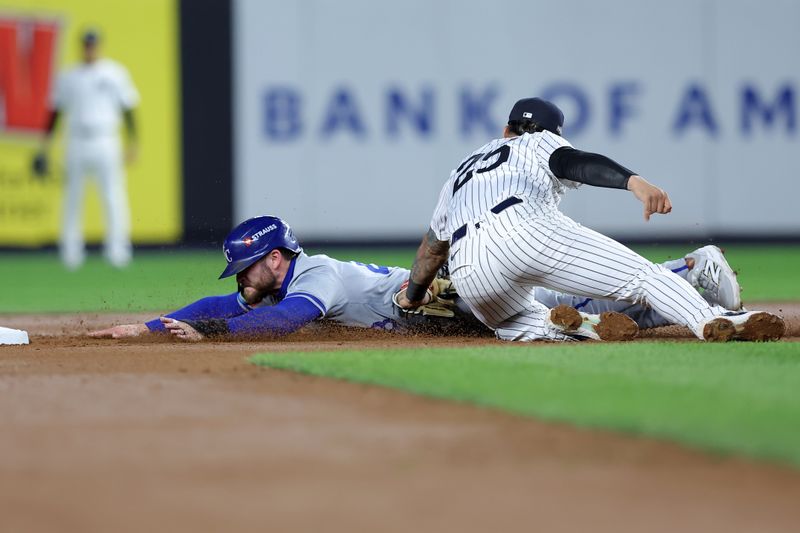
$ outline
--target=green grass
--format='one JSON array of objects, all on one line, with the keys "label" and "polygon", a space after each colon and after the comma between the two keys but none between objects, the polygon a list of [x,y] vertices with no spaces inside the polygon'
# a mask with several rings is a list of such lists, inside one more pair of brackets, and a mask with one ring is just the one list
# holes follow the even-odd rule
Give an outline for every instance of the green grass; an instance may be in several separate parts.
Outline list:
[{"label": "green grass", "polygon": [[[734,246],[723,246],[728,262],[738,274],[743,290],[742,294],[745,301],[788,300],[800,300],[800,245],[790,246],[749,246],[738,245]],[[653,261],[659,262],[683,256],[692,247],[673,247],[650,246],[646,247],[635,247],[635,250]]]},{"label": "green grass", "polygon": [[[217,277],[224,265],[221,254],[217,251],[210,252],[165,250],[138,252],[132,265],[124,270],[114,270],[95,255],[91,257],[83,268],[76,272],[65,271],[55,253],[0,253],[0,312],[65,312],[168,311],[207,295],[222,294],[236,290],[232,281],[217,281]],[[740,280],[745,289],[744,300],[800,300],[800,247],[730,247],[727,252],[731,264],[740,271]],[[414,255],[414,249],[382,250],[346,250],[337,249],[327,253],[338,258],[394,266],[410,266]],[[656,261],[682,256],[691,246],[636,248],[644,255]],[[310,253],[324,253],[326,250],[309,250]]]},{"label": "green grass", "polygon": [[[800,466],[800,345],[787,343],[708,345],[696,343],[641,343],[625,345],[607,344],[556,346],[505,346],[452,350],[374,351],[271,355],[259,356],[259,363],[311,373],[395,387],[422,394],[477,403],[527,415],[672,439],[708,449],[787,461]],[[0,313],[147,311],[157,313],[172,310],[206,295],[227,293],[236,289],[232,280],[216,280],[224,265],[220,252],[166,250],[138,252],[131,267],[116,271],[94,255],[77,273],[64,270],[54,253],[0,253]],[[745,300],[800,300],[800,247],[731,247],[726,252],[730,262],[740,273]],[[333,250],[328,254],[340,259],[410,267],[414,249],[395,250]],[[681,256],[692,247],[654,247],[636,249],[656,262]]]},{"label": "green grass", "polygon": [[741,454],[800,465],[800,345],[793,343],[754,344],[648,343],[624,344],[520,346],[514,345],[451,349],[378,350],[267,354],[253,356],[252,361],[258,365],[395,388],[427,396],[462,401],[544,419],[569,422],[580,426],[605,428],[673,440],[716,452]]}]

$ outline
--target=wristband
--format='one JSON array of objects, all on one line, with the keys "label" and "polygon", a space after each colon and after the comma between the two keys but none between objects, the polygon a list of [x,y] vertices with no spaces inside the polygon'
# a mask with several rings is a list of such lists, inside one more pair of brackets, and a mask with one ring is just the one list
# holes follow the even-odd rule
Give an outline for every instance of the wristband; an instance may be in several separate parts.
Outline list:
[{"label": "wristband", "polygon": [[423,301],[425,297],[427,289],[427,286],[416,283],[409,279],[408,285],[406,291],[406,297],[409,302],[414,302]]}]

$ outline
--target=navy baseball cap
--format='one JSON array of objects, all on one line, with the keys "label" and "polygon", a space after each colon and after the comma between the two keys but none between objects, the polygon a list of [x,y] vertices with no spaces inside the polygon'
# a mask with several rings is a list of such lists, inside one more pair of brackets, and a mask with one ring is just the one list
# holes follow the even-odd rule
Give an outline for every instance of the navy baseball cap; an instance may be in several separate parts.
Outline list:
[{"label": "navy baseball cap", "polygon": [[563,113],[555,104],[537,97],[521,99],[515,103],[509,115],[509,122],[516,121],[531,120],[544,129],[560,135],[563,127],[564,119]]},{"label": "navy baseball cap", "polygon": [[98,43],[100,39],[100,35],[98,31],[93,28],[89,28],[82,33],[81,40],[82,44],[87,45],[94,45]]}]

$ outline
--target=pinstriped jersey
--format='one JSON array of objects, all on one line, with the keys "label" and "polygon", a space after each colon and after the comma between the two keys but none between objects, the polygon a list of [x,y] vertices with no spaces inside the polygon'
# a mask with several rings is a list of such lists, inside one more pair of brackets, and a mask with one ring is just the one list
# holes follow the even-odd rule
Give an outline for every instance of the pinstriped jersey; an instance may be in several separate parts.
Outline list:
[{"label": "pinstriped jersey", "polygon": [[451,174],[441,191],[431,222],[431,228],[439,240],[448,241],[455,230],[467,223],[478,221],[494,206],[513,195],[526,200],[527,208],[540,213],[556,210],[566,188],[576,188],[581,184],[556,178],[549,166],[550,155],[559,147],[572,147],[567,140],[548,131],[532,133],[525,133],[520,136],[493,140],[469,155]]},{"label": "pinstriped jersey", "polygon": [[67,127],[71,135],[81,138],[113,135],[117,134],[122,111],[136,107],[139,101],[139,94],[130,78],[128,71],[124,66],[110,59],[101,59],[89,64],[82,63],[67,71],[60,74],[56,81],[51,97],[51,105],[55,108],[67,112]]}]

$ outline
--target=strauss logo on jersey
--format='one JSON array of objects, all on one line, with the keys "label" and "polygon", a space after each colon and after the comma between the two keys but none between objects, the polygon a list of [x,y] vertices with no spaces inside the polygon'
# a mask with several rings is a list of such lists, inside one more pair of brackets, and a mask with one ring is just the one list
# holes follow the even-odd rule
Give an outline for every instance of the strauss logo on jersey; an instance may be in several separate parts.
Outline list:
[{"label": "strauss logo on jersey", "polygon": [[251,236],[243,238],[243,242],[247,248],[248,247],[251,246],[252,243],[256,241],[261,237],[270,232],[277,229],[277,225],[272,224],[260,230]]}]

